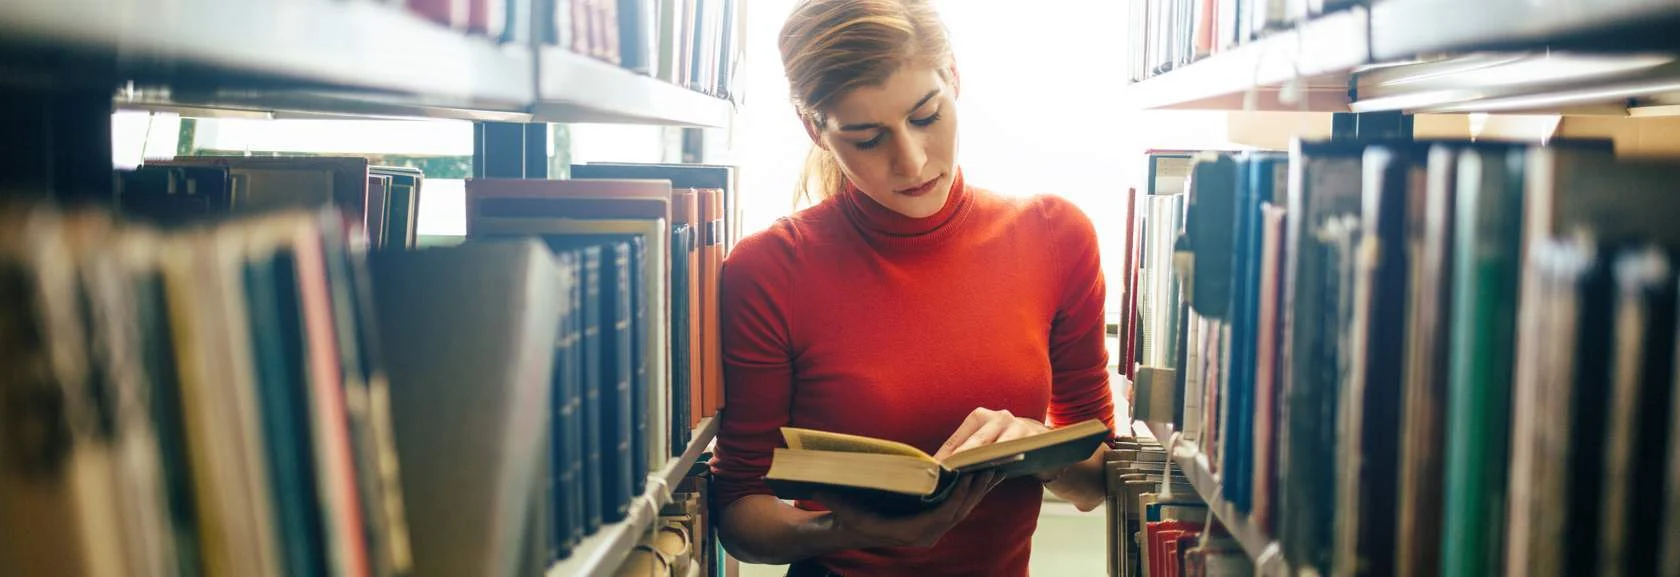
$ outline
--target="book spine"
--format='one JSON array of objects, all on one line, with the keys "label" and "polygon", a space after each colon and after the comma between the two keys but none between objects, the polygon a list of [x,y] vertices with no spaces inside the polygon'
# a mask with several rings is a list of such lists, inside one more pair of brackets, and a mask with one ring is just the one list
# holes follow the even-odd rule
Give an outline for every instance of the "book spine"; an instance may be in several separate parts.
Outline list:
[{"label": "book spine", "polygon": [[602,399],[603,395],[602,348],[603,331],[602,292],[602,252],[599,247],[592,246],[583,250],[583,308],[582,347],[583,351],[582,410],[584,463],[582,482],[584,489],[584,526],[586,535],[599,530],[603,522],[602,507],[604,497],[603,486],[606,476],[604,469],[604,452]]},{"label": "book spine", "polygon": [[571,412],[565,423],[563,435],[555,441],[563,444],[567,453],[566,459],[571,482],[564,489],[567,506],[567,548],[575,547],[591,532],[587,525],[587,501],[586,477],[589,473],[585,429],[588,423],[585,417],[586,359],[587,353],[584,340],[584,328],[587,322],[585,294],[587,287],[584,269],[585,259],[583,251],[572,251],[573,257],[574,282],[570,290],[568,341],[570,345],[567,357],[564,389]]},{"label": "book spine", "polygon": [[1517,292],[1517,259],[1521,227],[1520,182],[1514,187],[1501,154],[1493,151],[1472,151],[1460,158],[1452,324],[1447,430],[1465,432],[1448,436],[1445,470],[1446,494],[1443,525],[1443,562],[1442,574],[1451,577],[1497,573],[1502,561],[1503,516],[1483,514],[1490,503],[1505,503],[1509,409]]},{"label": "book spine", "polygon": [[631,341],[632,333],[632,312],[629,267],[631,262],[628,243],[614,242],[602,258],[611,261],[610,277],[602,280],[611,289],[610,297],[603,300],[611,306],[603,320],[610,322],[610,329],[603,336],[609,369],[605,371],[603,405],[604,420],[601,436],[605,444],[603,457],[608,474],[603,482],[607,495],[602,502],[603,523],[619,522],[628,515],[629,502],[634,498],[632,476],[634,472],[632,405]]},{"label": "book spine", "polygon": [[651,464],[647,458],[650,442],[650,414],[646,409],[650,403],[650,362],[647,356],[652,353],[645,349],[646,335],[650,329],[649,304],[645,298],[645,284],[649,282],[643,273],[648,257],[644,239],[638,236],[631,239],[630,295],[633,313],[633,321],[631,326],[632,418],[632,443],[633,469],[632,474],[633,494],[641,494],[645,488]]}]

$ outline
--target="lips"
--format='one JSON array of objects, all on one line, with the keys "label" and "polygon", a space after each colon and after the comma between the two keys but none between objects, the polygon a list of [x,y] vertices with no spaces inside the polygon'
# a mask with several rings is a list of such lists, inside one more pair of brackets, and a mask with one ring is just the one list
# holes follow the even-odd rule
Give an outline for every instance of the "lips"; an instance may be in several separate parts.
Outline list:
[{"label": "lips", "polygon": [[943,175],[930,180],[914,188],[895,191],[899,194],[911,197],[920,197],[932,192],[934,188]]}]

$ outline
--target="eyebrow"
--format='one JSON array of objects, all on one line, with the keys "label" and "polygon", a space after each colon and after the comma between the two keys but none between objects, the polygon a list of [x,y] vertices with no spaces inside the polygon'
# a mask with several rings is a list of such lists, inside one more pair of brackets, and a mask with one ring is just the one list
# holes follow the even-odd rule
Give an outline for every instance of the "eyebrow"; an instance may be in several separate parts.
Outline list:
[{"label": "eyebrow", "polygon": [[[861,123],[859,124],[849,124],[840,126],[838,131],[847,132],[851,132],[885,128],[882,123]],[[910,108],[909,113],[916,111],[933,99],[941,90],[936,88],[929,92],[917,102],[914,106]]]}]

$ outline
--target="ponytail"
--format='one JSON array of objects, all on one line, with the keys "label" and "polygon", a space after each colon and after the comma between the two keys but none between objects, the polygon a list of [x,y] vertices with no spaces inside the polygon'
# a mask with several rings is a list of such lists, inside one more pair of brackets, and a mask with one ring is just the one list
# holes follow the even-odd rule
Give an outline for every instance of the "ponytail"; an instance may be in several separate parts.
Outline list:
[{"label": "ponytail", "polygon": [[844,176],[836,159],[831,152],[813,143],[802,168],[794,200],[795,209],[803,205],[816,205],[839,194],[844,184]]}]

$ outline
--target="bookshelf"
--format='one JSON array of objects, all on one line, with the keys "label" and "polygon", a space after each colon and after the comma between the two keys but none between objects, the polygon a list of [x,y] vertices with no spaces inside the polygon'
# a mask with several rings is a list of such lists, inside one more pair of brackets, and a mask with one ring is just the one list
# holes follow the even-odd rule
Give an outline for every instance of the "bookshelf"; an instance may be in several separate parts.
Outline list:
[{"label": "bookshelf", "polygon": [[515,110],[529,101],[533,92],[533,58],[524,47],[466,35],[389,6],[374,3],[303,0],[283,2],[224,2],[213,0],[138,0],[114,3],[100,0],[19,0],[0,7],[0,34],[27,42],[72,47],[113,55],[119,67],[133,69],[146,79],[160,76],[185,81],[215,73],[232,73],[253,81],[292,82],[308,86],[366,90],[428,96],[441,103],[495,110]]},{"label": "bookshelf", "polygon": [[1522,48],[1551,44],[1584,48],[1673,47],[1672,25],[1680,15],[1680,6],[1670,0],[1485,0],[1470,2],[1443,0],[1374,2],[1371,9],[1371,55],[1379,61],[1407,58],[1420,54],[1453,51]]},{"label": "bookshelf", "polygon": [[[651,528],[658,509],[670,500],[669,490],[661,492],[657,486],[650,484],[648,491],[631,503],[629,517],[623,521],[603,528],[583,541],[567,558],[550,567],[545,577],[609,577],[615,574],[645,533]],[[663,481],[665,488],[675,487],[687,474],[691,467],[714,439],[721,421],[721,414],[703,419],[694,432],[691,442],[680,457],[672,459],[654,476]],[[699,562],[690,571],[691,576],[698,572]]]},{"label": "bookshelf", "polygon": [[733,107],[727,101],[671,84],[658,81],[612,65],[559,48],[543,47],[538,52],[538,96],[531,114],[536,121],[642,124],[667,124],[718,127],[727,127]]},{"label": "bookshelf", "polygon": [[97,0],[17,0],[0,6],[0,45],[40,59],[16,58],[34,74],[56,77],[84,75],[87,84],[105,83],[104,71],[134,84],[114,92],[113,104],[125,108],[187,110],[196,113],[253,112],[276,117],[420,117],[519,122],[618,122],[724,128],[730,118],[729,102],[558,48],[474,36],[437,24],[390,4],[320,0],[225,2],[214,0],[136,0],[114,3]]},{"label": "bookshelf", "polygon": [[[591,57],[557,45],[565,34],[536,25],[557,3],[551,0],[474,0],[470,7],[491,13],[483,18],[498,22],[504,8],[516,22],[507,34],[442,24],[419,13],[425,3],[381,0],[16,0],[0,3],[0,126],[21,153],[0,164],[0,188],[51,197],[104,206],[157,183],[136,178],[137,170],[112,170],[112,109],[172,111],[188,117],[284,118],[438,118],[474,121],[475,178],[546,178],[550,144],[547,123],[613,123],[729,129],[734,112],[732,101],[597,58],[618,59],[598,46],[618,42],[616,35],[595,36]],[[628,518],[599,528],[558,563],[527,558],[527,573],[567,576],[614,575],[660,519],[660,509],[672,501],[671,489],[684,485],[717,434],[721,414],[701,420],[679,456],[666,460],[666,441],[648,442],[650,462],[664,465],[614,478],[649,475],[648,488],[638,496],[622,482],[601,499],[629,500]],[[352,190],[330,200],[356,199],[356,220],[397,231],[397,221],[413,231],[421,176],[370,170],[364,161],[357,179],[339,179],[350,172],[311,168],[288,192],[305,192],[329,182],[329,195]],[[474,524],[458,518],[420,528],[422,506],[408,504],[409,534],[427,533],[428,554],[426,571],[439,571],[441,557],[482,553],[503,558],[517,540],[496,539],[502,527],[474,533],[493,544],[470,543],[458,538],[431,540],[442,530],[493,526],[495,522]],[[226,181],[186,178],[216,171],[178,171],[161,188],[181,186],[208,195],[228,191]],[[380,564],[413,563],[372,547],[401,548],[382,534],[368,539],[370,574],[393,574]],[[265,574],[244,566],[270,563],[289,568],[311,561],[289,558],[278,562],[242,549],[231,554],[238,574]],[[696,34],[696,50],[732,56],[715,67],[728,71],[739,58],[738,46]],[[591,2],[593,31],[624,21],[605,18],[607,2]],[[713,551],[696,551],[688,576],[705,575]],[[385,448],[356,444],[352,456],[359,467]],[[718,94],[730,89],[728,82],[680,80]],[[284,410],[264,398],[244,418]],[[323,226],[314,232],[326,244],[347,231]],[[370,520],[375,506],[394,502],[371,497],[359,502]],[[286,533],[271,540],[287,546],[314,541]],[[69,564],[100,556],[72,553],[56,556]],[[349,547],[352,540],[325,537],[322,546]],[[334,300],[331,314],[348,315],[354,307]],[[543,352],[552,349],[552,331],[535,341]],[[344,477],[373,486],[360,468]],[[432,1],[466,11],[467,0]],[[147,552],[167,558],[176,551],[160,545]],[[344,260],[363,264],[366,254],[346,252]],[[200,496],[171,496],[167,503],[195,502]],[[0,573],[7,573],[17,560],[7,552]],[[405,459],[413,471],[423,470],[424,459]],[[393,434],[393,443],[411,443],[414,435]],[[293,274],[299,266],[274,265],[279,274]],[[174,381],[159,378],[154,387],[173,390]],[[308,479],[288,477],[275,483],[307,484]],[[651,406],[632,409],[641,412],[664,400],[643,394]],[[266,542],[247,547],[271,556]],[[379,248],[403,253],[398,240]],[[162,175],[164,162],[143,165]],[[711,23],[716,27],[740,25],[742,20]],[[135,575],[172,573],[132,569]],[[112,182],[113,171],[133,178]],[[659,4],[650,0],[639,5],[655,11]],[[671,427],[687,429],[686,415]],[[327,290],[332,299],[351,293]],[[248,322],[230,313],[226,322]],[[430,505],[451,502],[428,496]],[[35,312],[14,302],[8,308]],[[0,540],[1,549],[20,542]],[[182,464],[171,471],[195,470]]]},{"label": "bookshelf", "polygon": [[[1254,41],[1131,85],[1122,92],[1121,101],[1132,107],[1150,109],[1165,108],[1246,110],[1245,97],[1252,89],[1256,97],[1253,108],[1264,110],[1305,110],[1325,112],[1347,111],[1346,72],[1354,67],[1368,62],[1369,14],[1362,7],[1312,20],[1296,28]],[[1285,102],[1282,93],[1285,82],[1302,78],[1305,100],[1302,104]]]},{"label": "bookshelf", "polygon": [[[1570,0],[1455,2],[1448,0],[1394,0],[1325,14],[1129,85],[1120,97],[1130,107],[1147,109],[1280,110],[1323,112],[1519,112],[1584,113],[1626,116],[1643,105],[1628,102],[1680,91],[1680,67],[1671,55],[1676,42],[1670,30],[1680,19],[1680,4],[1664,0],[1617,0],[1589,3]],[[1663,110],[1645,110],[1650,115],[1668,114]]]},{"label": "bookshelf", "polygon": [[1208,458],[1192,444],[1178,439],[1167,424],[1155,422],[1144,422],[1148,431],[1167,448],[1169,456],[1182,471],[1213,514],[1239,544],[1255,565],[1255,575],[1262,577],[1286,577],[1294,575],[1283,556],[1280,544],[1260,528],[1251,523],[1248,516],[1238,511],[1223,498],[1219,477],[1210,471]]}]

